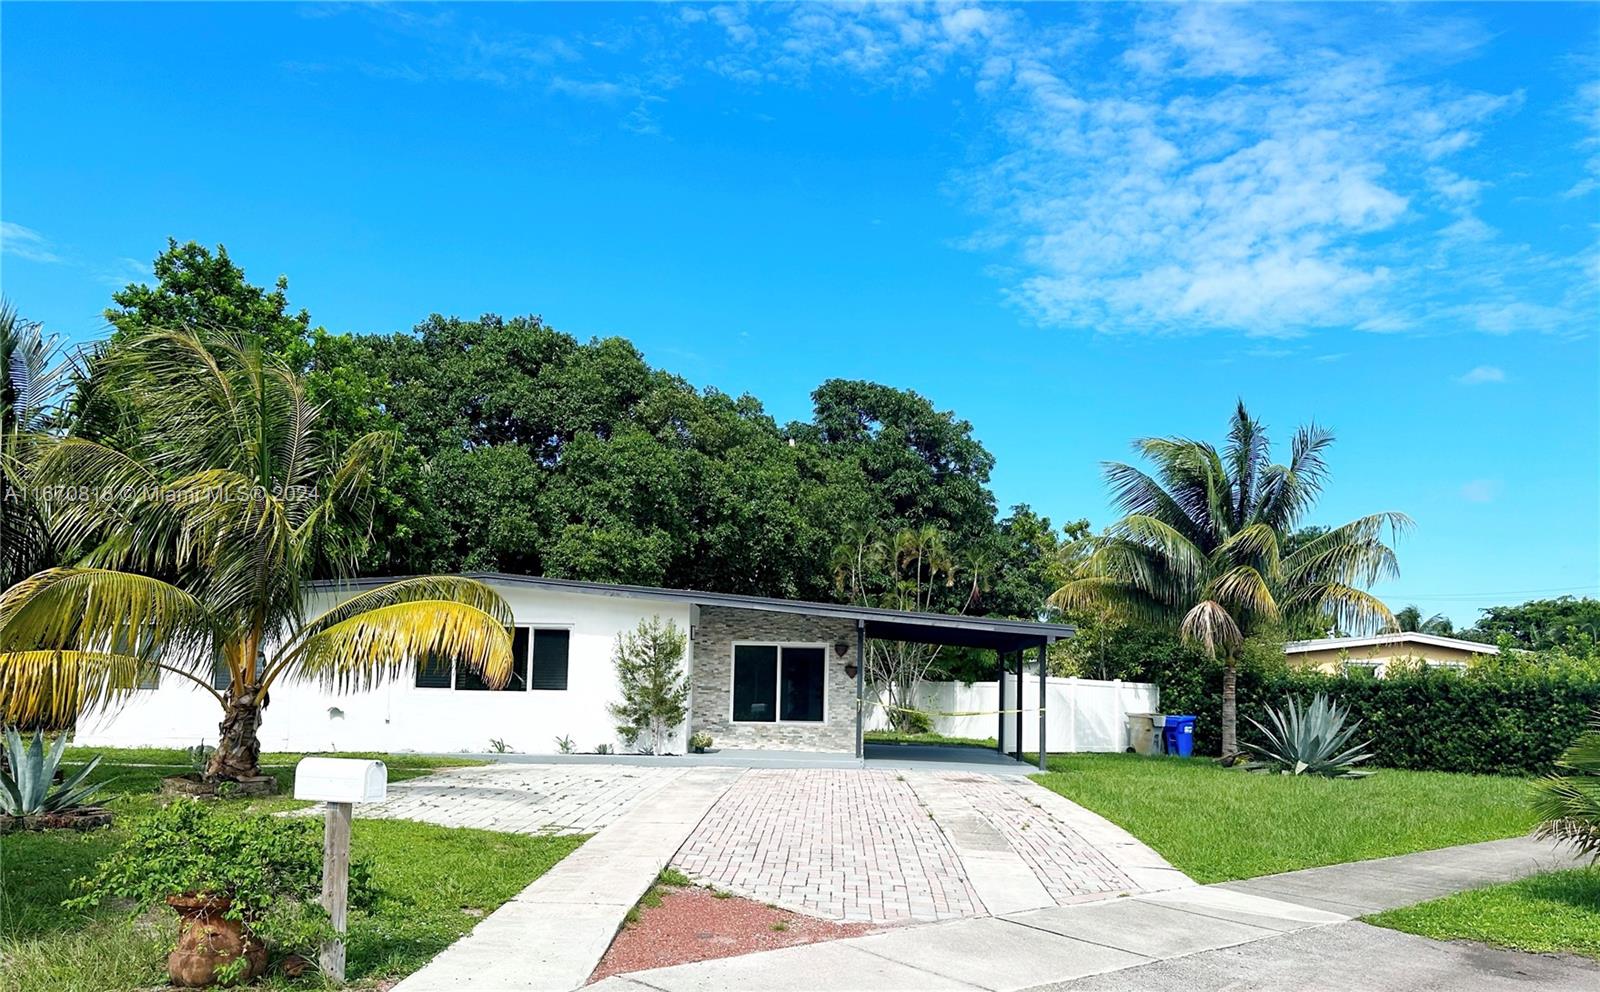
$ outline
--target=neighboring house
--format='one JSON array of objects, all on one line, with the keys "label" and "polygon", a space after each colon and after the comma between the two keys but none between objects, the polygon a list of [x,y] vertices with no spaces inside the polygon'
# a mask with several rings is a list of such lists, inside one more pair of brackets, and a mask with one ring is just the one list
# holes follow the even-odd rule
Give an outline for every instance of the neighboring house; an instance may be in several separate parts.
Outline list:
[{"label": "neighboring house", "polygon": [[1314,669],[1334,674],[1354,674],[1366,672],[1381,678],[1390,663],[1401,660],[1421,662],[1430,667],[1465,668],[1474,657],[1500,654],[1497,646],[1455,638],[1407,631],[1360,637],[1339,637],[1287,642],[1284,651],[1292,667]]},{"label": "neighboring house", "polygon": [[[266,750],[488,751],[493,739],[523,753],[553,753],[564,736],[581,752],[603,744],[623,750],[606,704],[619,699],[612,657],[617,638],[651,616],[673,621],[691,635],[683,664],[691,685],[690,717],[665,750],[681,753],[691,732],[710,733],[717,747],[859,753],[858,700],[865,696],[864,676],[857,664],[867,638],[990,648],[1016,670],[1021,652],[1073,634],[1070,625],[918,613],[757,597],[497,574],[475,574],[507,599],[514,617],[515,675],[502,690],[491,690],[463,665],[408,672],[366,691],[338,693],[315,683],[287,682],[272,686],[259,737]],[[77,743],[90,746],[187,745],[216,739],[219,711],[204,690],[183,678],[156,670],[131,699],[111,712],[80,720]],[[319,585],[310,608],[314,613],[385,579]]]}]

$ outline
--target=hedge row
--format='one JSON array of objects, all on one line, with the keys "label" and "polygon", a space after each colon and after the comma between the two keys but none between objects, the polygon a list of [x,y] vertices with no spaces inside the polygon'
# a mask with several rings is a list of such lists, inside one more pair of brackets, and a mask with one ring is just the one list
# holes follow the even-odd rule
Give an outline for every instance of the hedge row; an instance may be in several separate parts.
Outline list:
[{"label": "hedge row", "polygon": [[[1354,679],[1312,672],[1240,672],[1238,687],[1241,741],[1259,740],[1260,734],[1246,717],[1265,722],[1265,708],[1293,695],[1308,700],[1318,690],[1337,698],[1363,725],[1357,737],[1372,737],[1373,763],[1384,767],[1489,774],[1540,774],[1550,771],[1556,758],[1571,744],[1600,705],[1600,678],[1568,671],[1461,674],[1436,670],[1392,674],[1384,679]],[[1196,753],[1217,754],[1220,749],[1221,671],[1217,669],[1163,688],[1162,705],[1165,712],[1197,714]]]}]

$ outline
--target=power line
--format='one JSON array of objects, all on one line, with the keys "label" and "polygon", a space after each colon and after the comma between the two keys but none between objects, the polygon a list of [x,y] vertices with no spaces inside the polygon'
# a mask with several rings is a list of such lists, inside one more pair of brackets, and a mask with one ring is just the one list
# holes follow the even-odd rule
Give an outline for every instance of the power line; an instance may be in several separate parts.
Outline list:
[{"label": "power line", "polygon": [[1468,599],[1559,592],[1592,592],[1600,590],[1600,584],[1588,584],[1578,586],[1552,587],[1512,590],[1501,590],[1478,592],[1425,593],[1405,592],[1385,592],[1384,597],[1391,599]]}]

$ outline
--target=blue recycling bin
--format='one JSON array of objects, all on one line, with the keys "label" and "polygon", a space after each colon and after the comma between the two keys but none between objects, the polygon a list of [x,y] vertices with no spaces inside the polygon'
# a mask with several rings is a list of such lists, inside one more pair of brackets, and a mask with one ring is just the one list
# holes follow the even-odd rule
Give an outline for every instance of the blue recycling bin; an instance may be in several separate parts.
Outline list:
[{"label": "blue recycling bin", "polygon": [[1193,750],[1194,731],[1197,718],[1192,715],[1172,715],[1168,714],[1163,730],[1163,742],[1167,754],[1186,758],[1192,756]]}]

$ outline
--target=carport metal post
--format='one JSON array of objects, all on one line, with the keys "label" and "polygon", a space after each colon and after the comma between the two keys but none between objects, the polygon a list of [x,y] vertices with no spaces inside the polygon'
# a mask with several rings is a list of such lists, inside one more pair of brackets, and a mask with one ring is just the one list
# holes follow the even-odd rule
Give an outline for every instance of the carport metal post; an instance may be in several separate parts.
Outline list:
[{"label": "carport metal post", "polygon": [[1047,638],[1038,648],[1039,668],[1039,737],[1038,766],[1041,771],[1046,771],[1047,744],[1046,739],[1046,723],[1047,657],[1049,641]]},{"label": "carport metal post", "polygon": [[856,757],[864,760],[864,715],[865,663],[865,646],[864,621],[858,619],[856,623],[856,644],[855,648],[857,705],[856,724]]}]

